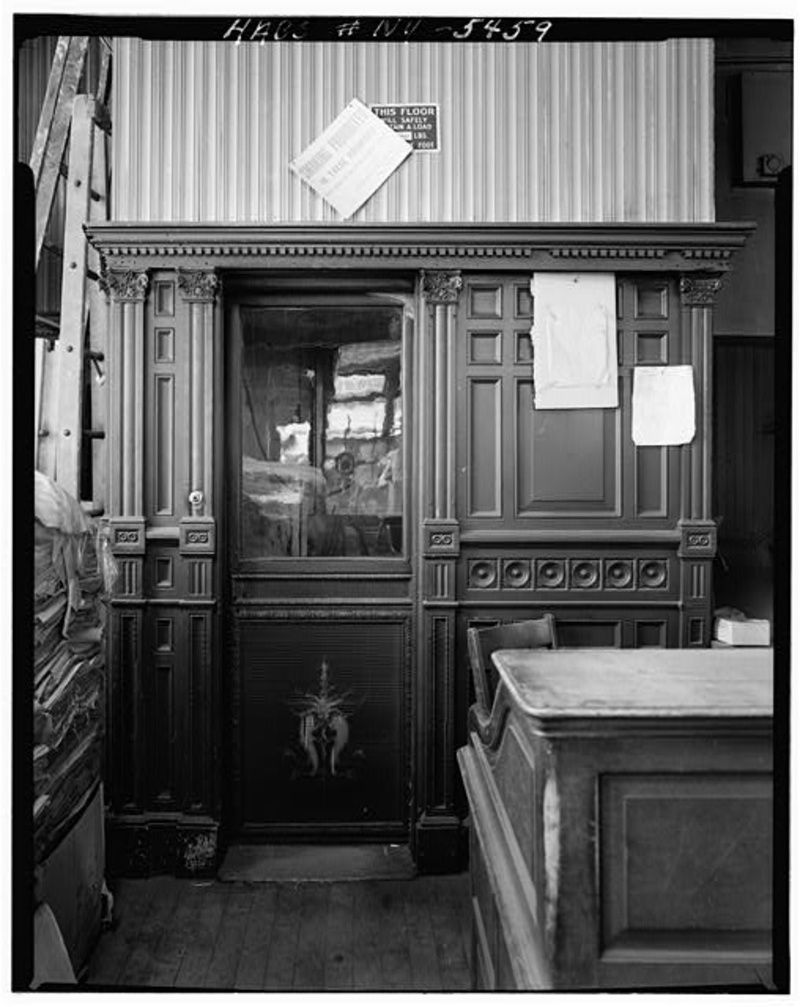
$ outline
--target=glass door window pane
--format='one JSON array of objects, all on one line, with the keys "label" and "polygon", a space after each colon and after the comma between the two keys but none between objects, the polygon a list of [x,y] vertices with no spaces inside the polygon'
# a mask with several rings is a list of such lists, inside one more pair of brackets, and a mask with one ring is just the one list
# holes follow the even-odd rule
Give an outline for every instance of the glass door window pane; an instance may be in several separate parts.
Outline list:
[{"label": "glass door window pane", "polygon": [[309,556],[390,556],[402,553],[403,478],[402,463],[402,310],[398,307],[336,306],[242,307],[241,404],[241,554],[244,559]]}]

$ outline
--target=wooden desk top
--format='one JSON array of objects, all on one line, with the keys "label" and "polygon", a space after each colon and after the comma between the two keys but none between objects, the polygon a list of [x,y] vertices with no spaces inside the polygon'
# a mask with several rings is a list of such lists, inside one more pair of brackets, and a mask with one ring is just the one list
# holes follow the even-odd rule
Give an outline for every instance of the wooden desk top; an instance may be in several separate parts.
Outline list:
[{"label": "wooden desk top", "polygon": [[760,718],[773,716],[773,650],[764,648],[716,650],[708,649],[564,649],[552,650],[497,650],[491,657],[522,713],[549,721],[570,718],[675,718],[694,717],[717,718]]}]

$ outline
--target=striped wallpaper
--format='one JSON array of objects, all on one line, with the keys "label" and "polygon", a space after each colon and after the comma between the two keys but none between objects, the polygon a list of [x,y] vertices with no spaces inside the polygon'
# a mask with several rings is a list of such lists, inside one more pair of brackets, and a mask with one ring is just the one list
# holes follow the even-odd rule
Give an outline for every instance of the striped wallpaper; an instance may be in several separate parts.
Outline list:
[{"label": "striped wallpaper", "polygon": [[150,42],[121,38],[115,41],[113,108],[114,137],[113,218],[120,221],[319,222],[338,220],[337,213],[290,171],[289,162],[328,125],[354,96],[366,103],[440,103],[441,152],[415,152],[353,217],[355,221],[429,222],[713,221],[713,42],[704,39],[625,43],[464,44],[308,43]]}]

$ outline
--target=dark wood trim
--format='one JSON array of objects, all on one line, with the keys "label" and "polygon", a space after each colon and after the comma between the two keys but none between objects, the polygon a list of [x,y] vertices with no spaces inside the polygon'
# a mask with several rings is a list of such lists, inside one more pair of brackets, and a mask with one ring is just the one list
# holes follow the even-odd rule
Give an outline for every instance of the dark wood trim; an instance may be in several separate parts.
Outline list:
[{"label": "dark wood trim", "polygon": [[133,262],[167,266],[179,258],[193,258],[198,267],[227,269],[291,267],[351,269],[358,260],[377,260],[382,268],[419,269],[434,262],[437,269],[464,268],[476,263],[482,268],[607,270],[615,267],[630,270],[725,273],[731,268],[733,258],[756,225],[751,223],[659,224],[425,224],[339,224],[323,225],[289,224],[129,223],[105,222],[86,226],[87,236],[105,264],[123,268]]},{"label": "dark wood trim", "polygon": [[[312,571],[304,566],[303,568],[274,570],[266,568],[256,571],[239,571],[231,575],[232,582],[244,581],[257,582],[266,580],[311,581],[360,581],[367,578],[371,581],[409,581],[412,575],[408,562],[402,561],[402,568],[396,571],[375,571],[366,566],[355,571],[351,570],[343,571],[332,564],[329,569],[324,566],[325,562],[322,558]],[[379,559],[378,562],[387,562]]]},{"label": "dark wood trim", "polygon": [[231,576],[234,581],[242,579],[252,580],[282,578],[309,580],[330,579],[362,579],[366,576],[370,579],[406,579],[410,577],[410,560],[400,557],[307,557],[276,557],[260,559],[240,559]]},{"label": "dark wood trim", "polygon": [[461,545],[501,545],[507,543],[511,545],[540,544],[576,544],[582,546],[595,543],[604,545],[619,544],[678,544],[681,540],[681,532],[674,527],[652,529],[640,527],[630,528],[621,527],[589,529],[584,527],[568,528],[561,527],[550,530],[488,529],[462,530],[460,534]]},{"label": "dark wood trim", "polygon": [[240,307],[298,307],[298,298],[302,298],[302,307],[315,306],[373,307],[377,306],[398,307],[398,297],[413,295],[415,276],[410,270],[407,274],[394,273],[380,279],[380,289],[376,289],[375,273],[349,270],[346,275],[337,274],[333,277],[312,270],[252,268],[248,270],[225,271],[225,291],[228,302]]},{"label": "dark wood trim", "polygon": [[[522,609],[526,611],[543,608],[556,614],[563,609],[577,609],[583,612],[598,612],[607,610],[624,611],[626,616],[634,617],[639,609],[670,610],[683,610],[683,602],[671,596],[656,600],[646,600],[637,595],[631,599],[587,597],[587,592],[579,599],[574,598],[554,597],[552,593],[543,597],[541,593],[534,597],[531,592],[520,592],[523,596],[518,599],[505,595],[498,599],[488,599],[481,597],[459,600],[455,605],[459,611],[469,609]],[[425,603],[426,608],[445,605],[452,606],[451,602],[440,602],[430,601]]]}]

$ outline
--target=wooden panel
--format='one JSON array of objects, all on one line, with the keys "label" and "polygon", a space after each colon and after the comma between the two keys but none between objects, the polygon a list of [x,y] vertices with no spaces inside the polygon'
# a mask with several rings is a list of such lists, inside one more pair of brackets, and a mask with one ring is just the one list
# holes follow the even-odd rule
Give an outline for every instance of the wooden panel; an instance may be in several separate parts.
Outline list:
[{"label": "wooden panel", "polygon": [[145,398],[143,411],[145,476],[145,513],[151,526],[163,528],[176,526],[181,517],[189,513],[188,495],[189,489],[189,368],[188,307],[183,299],[177,297],[174,274],[163,269],[152,273],[151,291],[145,306]]},{"label": "wooden panel", "polygon": [[637,333],[636,340],[636,350],[635,363],[645,365],[659,365],[668,363],[668,337],[666,333]]},{"label": "wooden panel", "polygon": [[153,588],[161,591],[175,589],[174,564],[174,557],[170,555],[156,555],[151,556],[154,571],[153,578]]},{"label": "wooden panel", "polygon": [[517,467],[517,512],[522,515],[535,513],[613,511],[616,505],[616,489],[619,477],[617,469],[619,461],[616,443],[617,410],[534,410],[532,406],[533,381],[521,380],[517,382],[515,435]]},{"label": "wooden panel", "polygon": [[637,517],[667,517],[667,464],[668,452],[666,448],[654,446],[636,446],[634,454],[636,467],[635,472],[636,510]]},{"label": "wooden panel", "polygon": [[155,375],[154,380],[154,402],[155,410],[154,465],[155,469],[154,506],[156,513],[162,515],[170,515],[174,513],[174,498],[173,494],[174,480],[175,403],[174,386],[174,379],[172,375]]},{"label": "wooden panel", "polygon": [[656,280],[640,280],[635,283],[634,317],[638,319],[667,319],[669,312],[669,291],[667,282]]},{"label": "wooden panel", "polygon": [[701,954],[707,959],[726,958],[768,946],[772,923],[771,864],[772,778],[759,775],[687,775],[629,776],[613,774],[602,778],[600,800],[603,926],[603,945],[607,950],[636,949],[645,958]]},{"label": "wooden panel", "polygon": [[452,710],[453,705],[451,685],[454,665],[454,615],[447,613],[428,615],[426,629],[428,656],[427,706],[425,727],[431,752],[429,767],[430,774],[428,800],[431,805],[446,808],[451,804],[453,795],[452,762],[454,754]]},{"label": "wooden panel", "polygon": [[469,362],[473,364],[502,363],[502,333],[472,332],[469,336]]},{"label": "wooden panel", "polygon": [[532,338],[529,331],[515,332],[515,363],[520,364],[532,364],[533,360],[533,349]]},{"label": "wooden panel", "polygon": [[174,619],[170,617],[155,619],[155,647],[156,651],[161,652],[172,653],[174,649]]},{"label": "wooden panel", "polygon": [[502,429],[501,424],[502,384],[499,379],[474,379],[469,382],[469,478],[470,482],[469,513],[473,516],[498,516],[502,514],[501,496],[502,454]]},{"label": "wooden panel", "polygon": [[154,334],[154,363],[173,363],[175,359],[174,352],[174,329],[170,328],[156,328]]},{"label": "wooden panel", "polygon": [[153,287],[154,309],[154,313],[157,317],[172,316],[175,314],[175,285],[173,281],[169,280],[159,280],[154,283]]},{"label": "wooden panel", "polygon": [[[470,299],[462,297],[458,317],[467,345],[458,358],[456,426],[458,433],[458,513],[464,523],[461,530],[539,530],[531,519],[546,520],[547,524],[586,528],[585,521],[592,519],[595,528],[611,528],[621,517],[643,528],[666,529],[680,518],[681,449],[651,448],[637,449],[630,436],[633,372],[638,363],[679,364],[683,359],[677,283],[672,279],[620,273],[617,279],[619,326],[620,409],[613,410],[533,410],[531,366],[533,356],[527,312],[534,308],[529,292],[530,277],[478,274],[468,281],[468,289],[503,290],[504,314],[501,323],[489,318],[483,323],[470,319]],[[474,491],[472,456],[463,442],[473,431],[470,406],[474,383],[493,380],[502,383],[502,455],[503,495],[501,513],[481,512],[471,506],[470,493]],[[502,327],[503,350],[499,358],[491,351],[478,354],[471,349],[471,339],[492,337]],[[481,478],[478,485],[488,494],[488,480]]]},{"label": "wooden panel", "polygon": [[666,620],[635,619],[635,644],[636,648],[659,647],[667,647],[667,635],[668,625]]},{"label": "wooden panel", "polygon": [[[617,278],[620,304],[620,368],[622,391],[623,466],[626,473],[623,512],[633,520],[661,525],[680,518],[680,448],[636,447],[631,438],[631,402],[635,366],[674,365],[684,362],[677,288],[673,280],[629,275]],[[703,438],[703,431],[698,429],[698,437]]]},{"label": "wooden panel", "polygon": [[367,631],[364,620],[346,616],[310,619],[299,612],[296,619],[243,619],[239,621],[241,693],[241,778],[244,826],[332,826],[358,823],[364,826],[404,821],[407,812],[405,796],[406,711],[405,696],[406,629],[402,620],[370,618]]},{"label": "wooden panel", "polygon": [[188,677],[188,732],[185,739],[186,751],[189,761],[189,784],[186,796],[189,810],[196,812],[208,808],[208,796],[214,780],[212,742],[211,647],[211,617],[204,613],[188,615],[187,673]]},{"label": "wooden panel", "polygon": [[175,708],[175,672],[173,660],[165,657],[163,653],[158,653],[147,671],[147,685],[145,698],[147,713],[147,740],[146,749],[148,764],[149,807],[173,806],[175,795],[175,765],[176,761]]},{"label": "wooden panel", "polygon": [[116,640],[116,650],[111,688],[109,744],[115,770],[114,801],[119,810],[132,810],[138,806],[140,770],[139,760],[140,748],[140,721],[141,619],[141,612],[121,612],[117,617],[112,640]]},{"label": "wooden panel", "polygon": [[499,319],[503,317],[503,287],[499,284],[487,284],[469,283],[467,290],[467,317],[473,319],[484,318]]},{"label": "wooden panel", "polygon": [[622,647],[622,620],[605,620],[601,618],[578,619],[566,617],[558,620],[559,645],[566,647]]},{"label": "wooden panel", "polygon": [[514,300],[514,314],[516,318],[531,318],[533,314],[533,300],[529,284],[521,284],[513,286]]},{"label": "wooden panel", "polygon": [[530,751],[518,729],[512,725],[504,735],[497,757],[495,779],[500,797],[504,804],[515,808],[515,814],[511,826],[523,857],[529,871],[533,871],[532,856],[534,848],[534,832],[536,820],[534,802],[534,791],[536,772]]}]

